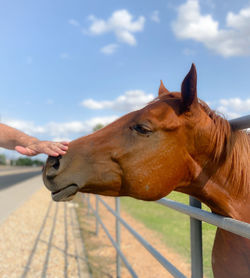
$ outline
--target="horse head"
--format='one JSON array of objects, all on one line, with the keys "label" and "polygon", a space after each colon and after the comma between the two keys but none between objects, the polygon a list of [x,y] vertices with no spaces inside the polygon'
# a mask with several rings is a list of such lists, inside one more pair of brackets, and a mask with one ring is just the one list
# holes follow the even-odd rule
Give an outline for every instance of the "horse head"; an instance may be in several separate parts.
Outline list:
[{"label": "horse head", "polygon": [[[214,212],[250,223],[249,213],[250,205],[250,166],[249,162],[250,148],[250,139],[247,133],[232,129],[228,122],[213,111],[197,97],[197,76],[195,66],[193,65],[183,81],[180,92],[169,92],[161,82],[159,90],[159,96],[142,109],[129,113],[116,121],[92,134],[78,139],[71,142],[68,153],[62,157],[49,157],[43,172],[44,183],[52,193],[52,198],[56,201],[66,201],[71,199],[78,191],[113,196],[131,196],[138,199],[147,200],[154,200],[162,198],[173,190],[179,191],[194,196],[207,204]],[[250,241],[244,238],[233,234],[224,230],[218,229],[213,250],[213,262],[214,278],[234,277],[249,278]]]},{"label": "horse head", "polygon": [[164,197],[173,190],[186,187],[198,176],[199,170],[203,165],[202,156],[206,156],[209,151],[210,134],[214,124],[207,111],[205,104],[201,105],[197,95],[197,76],[196,69],[194,63],[181,85],[181,92],[169,92],[164,86],[162,81],[159,90],[159,96],[142,109],[130,113],[90,135],[78,139],[71,142],[67,154],[61,157],[49,157],[43,172],[43,177],[46,187],[52,192],[52,196],[55,201],[61,201],[70,200],[78,191],[111,196],[131,196],[138,199],[147,200],[154,200]]}]

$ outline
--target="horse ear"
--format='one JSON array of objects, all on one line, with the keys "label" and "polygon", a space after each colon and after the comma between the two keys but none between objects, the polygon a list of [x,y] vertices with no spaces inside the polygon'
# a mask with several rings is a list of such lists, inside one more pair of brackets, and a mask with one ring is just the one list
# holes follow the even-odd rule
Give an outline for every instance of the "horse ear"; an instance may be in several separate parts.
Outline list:
[{"label": "horse ear", "polygon": [[169,92],[165,87],[161,79],[161,82],[158,93],[158,96],[160,96],[164,94],[168,94]]},{"label": "horse ear", "polygon": [[181,89],[182,103],[182,111],[184,112],[190,110],[190,107],[198,103],[197,92],[197,75],[196,68],[194,64],[192,64],[192,65],[189,72],[186,76],[182,83]]}]

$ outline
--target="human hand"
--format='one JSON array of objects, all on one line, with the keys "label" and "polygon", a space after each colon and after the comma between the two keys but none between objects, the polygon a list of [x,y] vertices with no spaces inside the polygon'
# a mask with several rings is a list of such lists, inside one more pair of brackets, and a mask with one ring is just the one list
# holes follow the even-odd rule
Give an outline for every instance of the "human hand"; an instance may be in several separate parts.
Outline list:
[{"label": "human hand", "polygon": [[41,141],[37,140],[37,141],[32,143],[25,147],[21,146],[17,146],[16,145],[15,150],[21,154],[28,156],[35,156],[35,155],[43,153],[46,154],[50,156],[55,156],[64,155],[68,149],[69,142],[57,142],[45,141]]}]

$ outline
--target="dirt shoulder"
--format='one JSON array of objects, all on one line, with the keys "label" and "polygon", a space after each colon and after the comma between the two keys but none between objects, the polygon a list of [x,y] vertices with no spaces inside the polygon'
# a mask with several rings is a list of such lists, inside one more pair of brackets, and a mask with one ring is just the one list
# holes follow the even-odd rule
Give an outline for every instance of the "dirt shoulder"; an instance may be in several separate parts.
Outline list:
[{"label": "dirt shoulder", "polygon": [[[79,240],[80,236],[78,235],[79,229],[75,214],[75,203],[57,203],[52,201],[50,193],[43,187],[31,196],[26,202],[13,212],[10,215],[0,226],[0,278],[34,278],[38,277],[57,278],[88,278],[89,274],[83,250],[83,246]],[[41,177],[36,177],[26,181],[33,185],[38,184],[42,185]]]}]

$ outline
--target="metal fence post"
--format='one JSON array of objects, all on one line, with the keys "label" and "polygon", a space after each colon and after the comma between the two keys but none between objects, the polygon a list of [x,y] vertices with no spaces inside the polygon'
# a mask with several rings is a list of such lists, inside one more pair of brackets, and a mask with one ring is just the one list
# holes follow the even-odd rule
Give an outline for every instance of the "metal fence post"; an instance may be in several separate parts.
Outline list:
[{"label": "metal fence post", "polygon": [[100,196],[96,195],[96,235],[100,234],[99,233],[99,222],[98,218],[99,214],[99,197]]},{"label": "metal fence post", "polygon": [[[116,270],[117,278],[120,278],[121,276],[121,262],[120,257],[118,252],[116,252]],[[116,217],[116,242],[119,248],[120,248],[120,222]],[[120,216],[120,198],[116,197],[115,200],[116,213]]]},{"label": "metal fence post", "polygon": [[[203,276],[203,265],[202,244],[202,223],[201,221],[194,218],[190,217],[190,231],[191,251],[191,268],[192,278],[202,278]],[[189,200],[190,202],[190,206],[201,208],[201,202],[194,198],[190,196]]]}]

